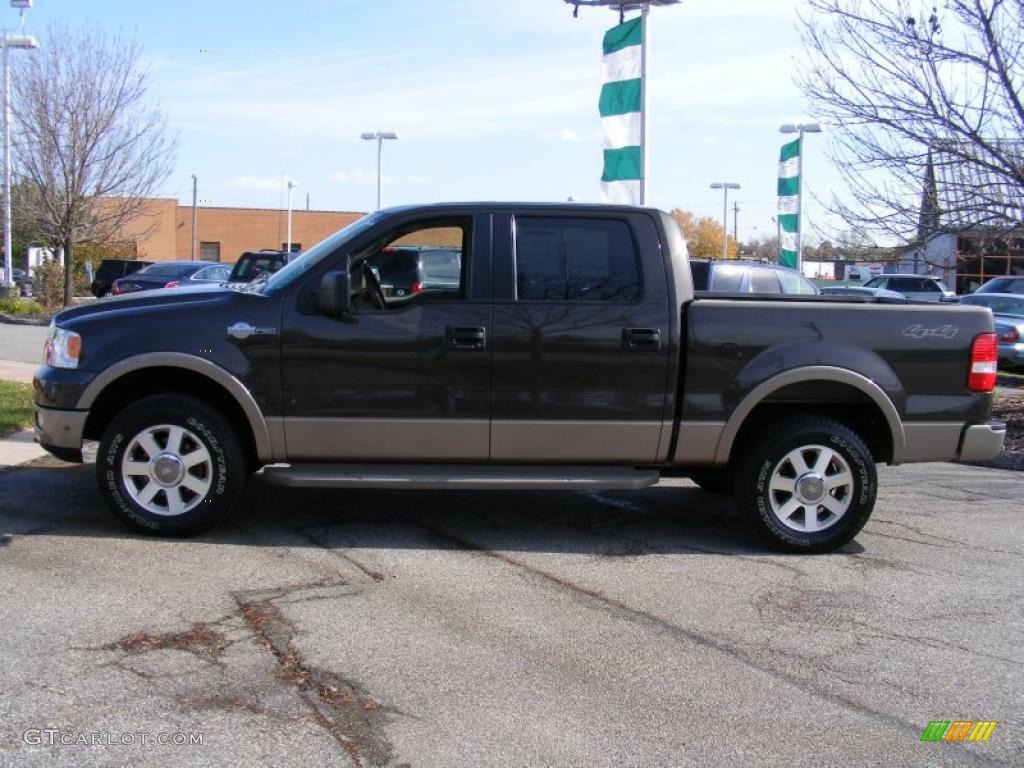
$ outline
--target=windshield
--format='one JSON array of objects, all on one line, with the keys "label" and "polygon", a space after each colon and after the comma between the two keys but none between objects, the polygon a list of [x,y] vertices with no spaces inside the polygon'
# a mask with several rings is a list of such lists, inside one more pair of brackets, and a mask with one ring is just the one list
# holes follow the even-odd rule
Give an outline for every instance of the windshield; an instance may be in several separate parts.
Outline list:
[{"label": "windshield", "polygon": [[283,291],[322,262],[348,241],[358,236],[378,223],[382,217],[379,211],[357,220],[348,226],[316,244],[304,253],[273,274],[262,274],[246,287],[247,291],[261,293],[265,295],[275,295]]}]

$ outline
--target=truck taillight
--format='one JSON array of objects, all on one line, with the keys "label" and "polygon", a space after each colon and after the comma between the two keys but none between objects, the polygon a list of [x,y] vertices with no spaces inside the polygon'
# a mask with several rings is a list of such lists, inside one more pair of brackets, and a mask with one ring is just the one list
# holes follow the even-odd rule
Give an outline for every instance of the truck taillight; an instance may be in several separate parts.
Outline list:
[{"label": "truck taillight", "polygon": [[410,287],[410,294],[417,294],[423,291],[423,284],[420,282],[414,282]]},{"label": "truck taillight", "polygon": [[987,393],[993,390],[996,382],[997,360],[997,338],[995,333],[983,333],[974,337],[971,347],[970,364],[967,380],[967,387],[971,392]]}]

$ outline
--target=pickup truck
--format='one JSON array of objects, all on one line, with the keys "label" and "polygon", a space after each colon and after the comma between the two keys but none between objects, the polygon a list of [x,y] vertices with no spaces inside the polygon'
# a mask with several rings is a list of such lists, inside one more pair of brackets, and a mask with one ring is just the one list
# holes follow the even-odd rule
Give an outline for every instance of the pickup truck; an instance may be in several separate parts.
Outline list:
[{"label": "pickup truck", "polygon": [[[83,440],[99,440],[96,462],[99,489],[115,514],[131,526],[158,534],[190,534],[206,528],[231,509],[250,473],[287,486],[473,489],[637,489],[670,477],[689,477],[711,492],[732,491],[747,520],[772,545],[787,551],[822,552],[841,547],[865,525],[876,499],[876,464],[992,458],[1001,449],[1006,426],[990,419],[996,364],[996,338],[988,309],[900,301],[795,295],[694,295],[685,242],[672,218],[659,210],[619,206],[473,203],[392,208],[370,214],[316,245],[283,268],[244,287],[145,292],[67,309],[55,318],[34,383],[37,441],[59,458],[81,462]],[[368,261],[382,250],[412,244],[457,250],[460,279],[449,289],[386,297]]]}]

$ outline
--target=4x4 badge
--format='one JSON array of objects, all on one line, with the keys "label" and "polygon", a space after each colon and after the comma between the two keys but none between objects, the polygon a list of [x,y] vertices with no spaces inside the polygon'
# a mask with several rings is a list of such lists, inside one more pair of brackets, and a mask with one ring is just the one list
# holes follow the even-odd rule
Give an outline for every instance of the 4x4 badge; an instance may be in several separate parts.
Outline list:
[{"label": "4x4 badge", "polygon": [[238,339],[244,339],[254,335],[276,335],[276,328],[272,327],[256,327],[244,322],[236,322],[227,328],[228,335]]}]

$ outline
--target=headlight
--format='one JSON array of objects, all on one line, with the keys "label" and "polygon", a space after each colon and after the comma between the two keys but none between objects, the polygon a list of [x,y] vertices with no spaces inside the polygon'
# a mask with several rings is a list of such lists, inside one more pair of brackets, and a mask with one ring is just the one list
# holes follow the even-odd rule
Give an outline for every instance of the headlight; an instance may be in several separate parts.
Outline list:
[{"label": "headlight", "polygon": [[77,333],[57,327],[55,323],[51,322],[48,335],[44,349],[44,363],[54,368],[77,368],[81,349],[81,337]]}]

